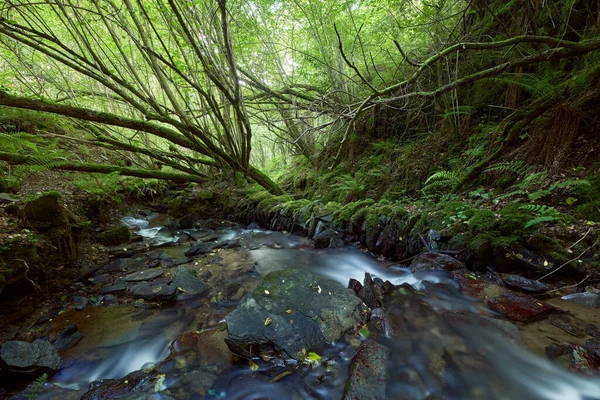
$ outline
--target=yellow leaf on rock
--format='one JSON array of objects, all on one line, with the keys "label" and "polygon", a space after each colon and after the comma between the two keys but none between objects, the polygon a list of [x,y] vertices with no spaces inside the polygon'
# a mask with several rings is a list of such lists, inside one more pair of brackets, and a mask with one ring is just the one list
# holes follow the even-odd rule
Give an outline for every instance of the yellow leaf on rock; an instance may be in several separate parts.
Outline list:
[{"label": "yellow leaf on rock", "polygon": [[256,371],[260,368],[259,367],[253,360],[250,360],[249,363],[250,368],[252,371]]}]

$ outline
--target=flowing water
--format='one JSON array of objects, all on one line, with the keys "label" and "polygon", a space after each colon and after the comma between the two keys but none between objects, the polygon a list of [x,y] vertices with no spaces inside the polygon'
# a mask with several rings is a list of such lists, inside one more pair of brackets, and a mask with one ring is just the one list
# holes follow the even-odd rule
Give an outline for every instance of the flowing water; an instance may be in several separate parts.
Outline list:
[{"label": "flowing water", "polygon": [[[354,248],[317,250],[308,246],[308,239],[283,233],[239,228],[223,228],[216,231],[216,242],[236,240],[247,248],[259,274],[290,267],[310,270],[346,285],[351,277],[362,282],[365,272],[398,285],[408,282],[416,291],[392,300],[385,306],[391,315],[386,326],[387,336],[380,339],[390,350],[386,397],[392,399],[556,399],[567,400],[600,399],[600,381],[568,372],[520,347],[518,333],[513,325],[499,319],[479,301],[462,294],[456,281],[443,271],[412,273],[407,269],[386,267],[370,255]],[[201,324],[218,324],[235,307],[236,303],[212,302],[205,296],[158,309],[142,309],[131,306],[105,307],[89,307],[72,315],[61,317],[77,323],[85,338],[64,354],[65,366],[50,382],[42,398],[78,398],[93,380],[122,378],[129,373],[158,363],[168,355],[170,342],[184,332],[195,331]],[[272,364],[259,362],[257,372],[249,368],[247,362],[222,361],[226,366],[205,398],[258,399],[314,398],[321,399],[341,398],[350,361],[358,343],[349,340],[339,342],[324,350],[322,356],[336,362],[326,366],[308,367],[273,383]],[[130,219],[124,222],[136,227],[149,244],[164,246],[177,240],[178,235],[144,220]],[[163,250],[173,257],[184,258],[183,251],[188,247],[168,247]],[[201,230],[187,230],[191,236],[207,234]]]}]

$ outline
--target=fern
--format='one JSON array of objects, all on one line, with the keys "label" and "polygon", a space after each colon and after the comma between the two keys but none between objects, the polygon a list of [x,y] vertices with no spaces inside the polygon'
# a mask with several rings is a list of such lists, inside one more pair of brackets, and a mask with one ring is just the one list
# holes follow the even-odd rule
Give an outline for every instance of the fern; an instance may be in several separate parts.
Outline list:
[{"label": "fern", "polygon": [[528,195],[528,192],[523,190],[515,190],[508,193],[502,195],[495,198],[496,201],[499,201],[508,198],[518,196],[524,196]]},{"label": "fern", "polygon": [[552,99],[560,95],[560,90],[556,84],[557,79],[560,78],[561,73],[545,71],[539,74],[525,73],[504,74],[502,77],[491,78],[491,80],[497,83],[508,85],[510,84],[520,86],[525,91],[534,96],[539,98]]},{"label": "fern", "polygon": [[453,171],[439,171],[430,176],[425,182],[425,185],[423,189],[425,192],[437,190],[443,188],[451,187],[457,184],[460,180],[460,175]]},{"label": "fern", "polygon": [[501,173],[509,173],[518,176],[523,174],[526,170],[526,165],[523,161],[519,160],[515,161],[502,162],[494,164],[485,169],[483,173],[490,173],[494,172]]},{"label": "fern", "polygon": [[534,200],[538,200],[543,198],[551,194],[554,190],[561,189],[569,189],[569,191],[574,188],[585,186],[590,186],[589,181],[585,180],[567,180],[562,182],[558,182],[552,185],[546,189],[539,190],[528,195],[529,199]]},{"label": "fern", "polygon": [[542,223],[555,222],[560,220],[561,213],[553,207],[549,207],[545,205],[531,204],[519,206],[519,209],[537,214],[537,216],[531,220],[527,221],[523,226],[524,228],[528,228]]},{"label": "fern", "polygon": [[529,221],[524,224],[524,228],[528,228],[538,224],[551,222],[555,222],[560,219],[559,218],[555,216],[539,216]]},{"label": "fern", "polygon": [[45,390],[45,386],[48,381],[48,375],[45,373],[35,379],[35,381],[31,383],[23,393],[22,396],[27,399],[30,400],[38,398],[41,393]]}]

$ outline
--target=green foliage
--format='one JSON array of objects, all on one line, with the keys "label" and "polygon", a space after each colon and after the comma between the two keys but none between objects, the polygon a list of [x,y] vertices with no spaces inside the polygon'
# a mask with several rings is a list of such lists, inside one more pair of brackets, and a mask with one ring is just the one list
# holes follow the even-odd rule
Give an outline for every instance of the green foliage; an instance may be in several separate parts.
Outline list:
[{"label": "green foliage", "polygon": [[584,186],[589,187],[591,183],[586,180],[571,179],[560,182],[555,183],[548,188],[531,193],[528,196],[530,200],[538,200],[550,195],[553,191],[558,190],[567,189],[568,192],[570,192],[575,188]]},{"label": "green foliage", "polygon": [[40,376],[34,380],[31,384],[27,386],[26,390],[21,395],[28,400],[33,400],[38,398],[45,390],[45,386],[48,381],[48,375],[45,373]]},{"label": "green foliage", "polygon": [[600,201],[593,201],[595,202],[590,202],[577,206],[574,211],[574,216],[577,218],[589,221],[600,222]]},{"label": "green foliage", "polygon": [[332,185],[333,189],[332,191],[336,198],[342,198],[344,202],[355,200],[361,197],[366,187],[366,185],[359,182],[355,177],[348,175],[344,175],[339,178],[339,181]]},{"label": "green foliage", "polygon": [[539,224],[551,222],[555,222],[560,220],[561,214],[553,207],[549,207],[545,205],[531,204],[526,205],[521,205],[519,208],[522,210],[532,213],[536,215],[536,217],[524,223],[522,227],[526,229]]},{"label": "green foliage", "polygon": [[424,192],[434,192],[453,187],[460,181],[460,176],[457,172],[451,171],[439,171],[430,176],[425,182],[425,185],[423,189]]},{"label": "green foliage", "polygon": [[514,160],[516,161],[501,162],[493,164],[487,167],[482,173],[489,173],[510,174],[514,175],[519,176],[525,173],[528,168],[524,162],[520,160]]}]

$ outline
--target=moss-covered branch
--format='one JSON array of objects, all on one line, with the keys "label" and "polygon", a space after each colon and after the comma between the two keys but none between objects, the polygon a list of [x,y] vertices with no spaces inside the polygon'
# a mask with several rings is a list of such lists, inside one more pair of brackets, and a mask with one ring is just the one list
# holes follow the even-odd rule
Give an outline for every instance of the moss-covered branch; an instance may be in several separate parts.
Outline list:
[{"label": "moss-covered branch", "polygon": [[[122,175],[127,176],[165,180],[184,183],[191,182],[203,183],[207,181],[201,176],[189,174],[167,172],[163,171],[141,169],[111,165],[98,164],[77,162],[73,161],[61,161],[52,165],[51,169],[108,174],[118,172]],[[8,162],[12,164],[35,164],[35,158],[31,156],[0,152],[0,160]]]}]

